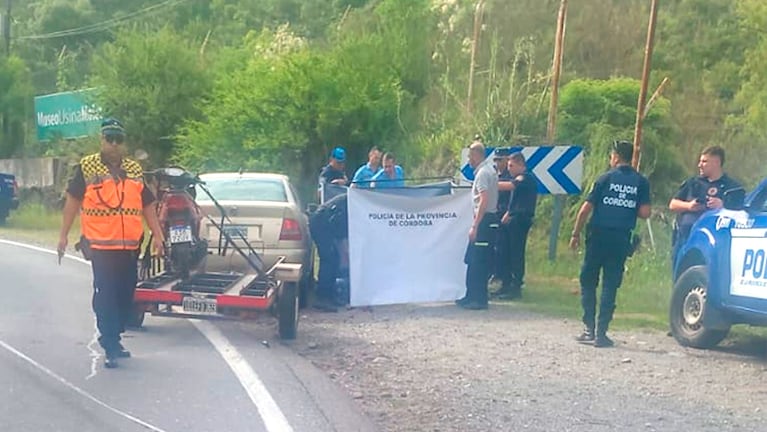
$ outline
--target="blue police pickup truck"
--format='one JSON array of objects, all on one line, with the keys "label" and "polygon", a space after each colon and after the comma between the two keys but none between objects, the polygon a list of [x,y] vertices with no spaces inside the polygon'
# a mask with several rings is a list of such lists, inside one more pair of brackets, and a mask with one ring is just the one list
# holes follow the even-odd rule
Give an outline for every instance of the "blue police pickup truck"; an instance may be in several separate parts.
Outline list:
[{"label": "blue police pickup truck", "polygon": [[14,175],[0,173],[0,225],[4,225],[8,216],[9,216],[11,210],[17,209],[19,204],[18,190],[18,186]]},{"label": "blue police pickup truck", "polygon": [[742,190],[739,199],[734,200],[735,204],[729,206],[725,197],[725,209],[710,211],[701,216],[694,226],[686,242],[679,248],[674,259],[673,271],[674,285],[669,314],[672,335],[681,345],[699,348],[712,348],[726,337],[733,324],[747,324],[757,326],[767,326],[767,179],[764,179],[754,190],[744,196]]}]

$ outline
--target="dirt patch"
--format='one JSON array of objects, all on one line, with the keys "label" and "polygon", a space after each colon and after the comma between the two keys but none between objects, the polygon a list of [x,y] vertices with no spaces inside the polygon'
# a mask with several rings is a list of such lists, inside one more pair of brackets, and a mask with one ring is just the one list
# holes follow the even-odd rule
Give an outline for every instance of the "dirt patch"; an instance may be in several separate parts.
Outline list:
[{"label": "dirt patch", "polygon": [[581,328],[579,323],[553,319],[530,313],[511,303],[492,304],[490,311],[465,311],[450,305],[380,307],[369,310],[350,310],[334,314],[304,313],[298,342],[293,347],[345,388],[376,423],[385,431],[550,430],[592,431],[635,430],[675,431],[682,427],[691,430],[763,430],[767,398],[767,341],[761,339],[725,344],[720,351],[685,350],[663,332],[615,332],[616,348],[600,349],[576,343],[572,338]]}]

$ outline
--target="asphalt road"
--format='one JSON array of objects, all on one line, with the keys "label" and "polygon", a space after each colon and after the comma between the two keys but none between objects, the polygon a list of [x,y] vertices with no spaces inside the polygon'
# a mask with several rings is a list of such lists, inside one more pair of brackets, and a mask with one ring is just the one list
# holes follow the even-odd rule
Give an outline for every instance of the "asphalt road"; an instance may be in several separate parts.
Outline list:
[{"label": "asphalt road", "polygon": [[121,360],[119,369],[103,369],[103,354],[95,341],[95,326],[91,305],[91,274],[89,265],[68,257],[58,266],[55,254],[2,242],[0,248],[0,421],[2,431],[161,431],[165,432],[254,431],[373,431],[372,423],[359,414],[349,398],[324,375],[278,340],[272,318],[266,318],[257,322],[213,322],[147,316],[144,331],[128,332],[123,344],[133,353],[133,358]]}]

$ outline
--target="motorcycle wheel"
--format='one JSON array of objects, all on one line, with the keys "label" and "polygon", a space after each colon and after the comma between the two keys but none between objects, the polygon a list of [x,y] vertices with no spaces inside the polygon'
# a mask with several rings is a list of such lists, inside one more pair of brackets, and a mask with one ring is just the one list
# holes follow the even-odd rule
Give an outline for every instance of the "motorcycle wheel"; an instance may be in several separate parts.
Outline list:
[{"label": "motorcycle wheel", "polygon": [[191,243],[180,243],[171,245],[170,252],[170,257],[171,271],[184,279],[188,278],[190,271],[193,266],[192,263],[194,255],[193,247]]}]

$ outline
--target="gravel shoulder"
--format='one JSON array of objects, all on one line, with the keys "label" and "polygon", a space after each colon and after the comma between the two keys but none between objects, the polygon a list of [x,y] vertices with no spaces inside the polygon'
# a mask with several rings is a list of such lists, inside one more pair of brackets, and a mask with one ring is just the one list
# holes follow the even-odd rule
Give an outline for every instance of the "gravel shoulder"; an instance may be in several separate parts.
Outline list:
[{"label": "gravel shoulder", "polygon": [[452,305],[410,305],[348,310],[333,314],[304,312],[294,349],[325,372],[349,393],[383,431],[495,431],[499,430],[562,431],[675,431],[679,429],[709,431],[765,431],[767,403],[767,340],[754,340],[735,345],[724,343],[721,350],[705,351],[683,348],[664,333],[655,331],[611,332],[617,347],[602,350],[576,343],[573,338],[582,328],[577,322],[549,318],[526,311],[513,303],[496,303],[487,311],[464,311]]}]

